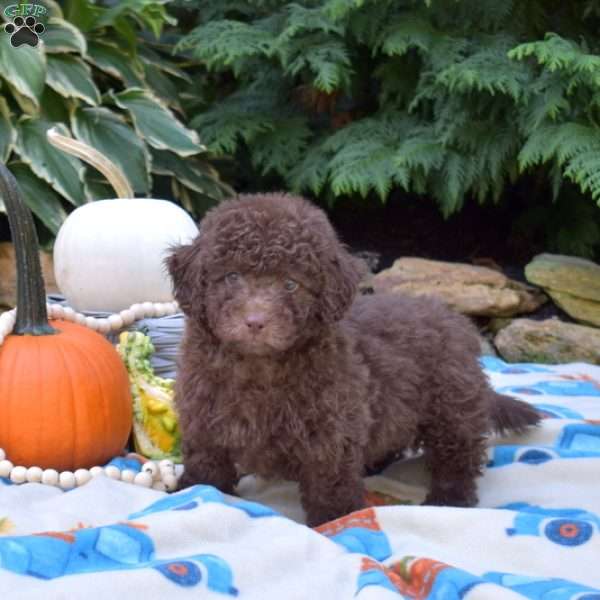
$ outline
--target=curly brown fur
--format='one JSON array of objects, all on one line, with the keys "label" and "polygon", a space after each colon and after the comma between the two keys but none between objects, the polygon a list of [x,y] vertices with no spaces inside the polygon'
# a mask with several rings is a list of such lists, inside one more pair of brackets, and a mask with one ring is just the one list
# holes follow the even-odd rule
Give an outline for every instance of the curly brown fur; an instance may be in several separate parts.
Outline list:
[{"label": "curly brown fur", "polygon": [[479,344],[475,329],[465,317],[455,313],[436,300],[388,295],[357,296],[360,266],[339,241],[324,213],[307,201],[280,194],[243,196],[222,204],[205,215],[196,241],[175,250],[168,260],[177,300],[187,317],[175,394],[181,422],[185,471],[182,484],[207,483],[232,493],[240,471],[298,481],[308,524],[313,526],[364,507],[363,473],[408,448],[422,448],[433,479],[426,503],[468,506],[476,502],[476,480],[485,461],[486,433],[493,429],[521,429],[538,421],[538,414],[523,403],[494,394],[478,364]]}]

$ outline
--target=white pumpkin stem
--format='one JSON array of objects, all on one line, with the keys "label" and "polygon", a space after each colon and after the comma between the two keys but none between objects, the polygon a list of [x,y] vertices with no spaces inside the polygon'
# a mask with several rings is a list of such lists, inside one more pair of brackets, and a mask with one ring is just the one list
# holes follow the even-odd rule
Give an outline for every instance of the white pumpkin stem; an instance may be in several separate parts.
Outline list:
[{"label": "white pumpkin stem", "polygon": [[47,130],[47,138],[50,144],[70,155],[75,156],[92,166],[104,175],[114,189],[118,198],[134,198],[134,192],[132,187],[121,169],[103,154],[97,150],[85,143],[61,134],[54,128]]}]

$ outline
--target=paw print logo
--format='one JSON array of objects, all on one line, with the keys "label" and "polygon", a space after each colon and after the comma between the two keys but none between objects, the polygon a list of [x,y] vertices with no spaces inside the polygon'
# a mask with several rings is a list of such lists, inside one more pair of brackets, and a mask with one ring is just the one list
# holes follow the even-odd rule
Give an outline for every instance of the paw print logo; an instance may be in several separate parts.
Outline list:
[{"label": "paw print logo", "polygon": [[37,22],[34,16],[29,16],[25,19],[20,16],[16,16],[12,23],[7,23],[4,27],[5,32],[11,36],[10,40],[11,44],[15,48],[25,44],[34,47],[38,45],[40,35],[45,31],[44,24]]}]

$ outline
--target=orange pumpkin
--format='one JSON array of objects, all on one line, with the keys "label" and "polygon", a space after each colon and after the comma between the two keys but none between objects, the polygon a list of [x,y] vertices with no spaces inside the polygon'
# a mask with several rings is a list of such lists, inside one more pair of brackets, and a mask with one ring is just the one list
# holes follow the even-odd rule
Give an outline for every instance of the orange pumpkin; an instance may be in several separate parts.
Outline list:
[{"label": "orange pumpkin", "polygon": [[65,321],[47,321],[45,292],[39,261],[37,236],[31,214],[22,201],[16,182],[4,165],[0,164],[0,192],[8,215],[17,258],[17,314],[15,328],[0,347],[0,445],[14,464],[64,470],[87,468],[104,463],[122,452],[129,436],[132,423],[132,403],[126,369],[114,347],[101,335],[83,326]]}]

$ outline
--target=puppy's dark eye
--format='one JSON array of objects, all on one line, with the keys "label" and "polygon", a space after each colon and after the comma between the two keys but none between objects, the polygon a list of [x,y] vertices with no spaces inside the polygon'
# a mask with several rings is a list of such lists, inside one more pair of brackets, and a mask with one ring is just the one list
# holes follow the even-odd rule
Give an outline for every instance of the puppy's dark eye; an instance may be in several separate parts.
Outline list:
[{"label": "puppy's dark eye", "polygon": [[238,282],[239,282],[240,278],[241,278],[239,273],[235,272],[229,272],[225,277],[226,282],[230,284],[234,284]]},{"label": "puppy's dark eye", "polygon": [[290,292],[294,292],[298,287],[298,283],[293,280],[289,279],[287,279],[284,283],[284,287],[286,291]]}]

